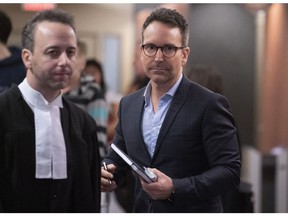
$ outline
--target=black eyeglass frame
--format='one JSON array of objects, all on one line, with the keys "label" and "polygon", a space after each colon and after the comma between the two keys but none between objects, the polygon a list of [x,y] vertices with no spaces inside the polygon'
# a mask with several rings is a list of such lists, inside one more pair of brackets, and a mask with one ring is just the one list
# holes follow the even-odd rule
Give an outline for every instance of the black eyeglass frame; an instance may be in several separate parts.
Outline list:
[{"label": "black eyeglass frame", "polygon": [[[179,47],[172,45],[157,46],[154,44],[142,44],[141,47],[145,55],[149,57],[153,57],[157,54],[158,50],[159,49],[160,49],[163,55],[167,58],[171,58],[175,56],[177,51],[180,49],[183,49],[187,47],[185,46]],[[156,47],[156,52],[152,55],[148,55],[145,51],[144,47],[149,45],[150,47],[151,45]],[[169,56],[165,55],[163,51],[164,47],[172,47],[174,50],[174,54],[171,56]]]}]

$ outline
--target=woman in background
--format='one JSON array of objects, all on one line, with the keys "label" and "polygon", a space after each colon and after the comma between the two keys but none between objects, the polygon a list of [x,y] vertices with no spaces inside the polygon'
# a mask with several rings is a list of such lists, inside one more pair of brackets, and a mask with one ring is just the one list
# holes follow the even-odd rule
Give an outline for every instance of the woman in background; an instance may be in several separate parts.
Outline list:
[{"label": "woman in background", "polygon": [[113,138],[114,134],[114,129],[117,123],[118,117],[117,119],[117,114],[120,100],[123,96],[118,93],[113,91],[108,88],[105,81],[105,77],[103,71],[101,63],[95,59],[88,59],[86,62],[86,66],[83,72],[83,73],[93,77],[97,83],[101,86],[101,88],[104,93],[107,104],[108,102],[109,112],[108,121],[107,132],[108,140],[107,145],[110,144]]}]

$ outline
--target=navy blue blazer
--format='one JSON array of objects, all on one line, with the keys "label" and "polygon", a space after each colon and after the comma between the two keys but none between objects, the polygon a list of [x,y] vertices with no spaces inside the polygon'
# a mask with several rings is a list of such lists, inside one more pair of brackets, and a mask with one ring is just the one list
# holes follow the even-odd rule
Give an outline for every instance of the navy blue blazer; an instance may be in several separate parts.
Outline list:
[{"label": "navy blue blazer", "polygon": [[[175,189],[175,198],[173,202],[166,200],[152,200],[142,188],[138,176],[136,180],[134,212],[223,212],[220,195],[225,192],[236,188],[240,181],[240,151],[238,145],[234,120],[230,110],[230,106],[224,96],[212,92],[195,83],[191,82],[184,76],[174,96],[170,107],[166,115],[157,140],[155,152],[152,158],[151,158],[145,145],[141,130],[141,126],[144,104],[144,95],[145,88],[125,97],[121,100],[118,114],[119,120],[116,130],[116,135],[114,139],[114,143],[127,153],[134,160],[140,164],[149,167],[154,167],[172,178]],[[117,167],[117,171],[114,176],[116,181],[121,182],[122,177],[126,175],[126,163],[116,155],[116,153],[110,150],[105,160],[109,163],[114,163]]]}]

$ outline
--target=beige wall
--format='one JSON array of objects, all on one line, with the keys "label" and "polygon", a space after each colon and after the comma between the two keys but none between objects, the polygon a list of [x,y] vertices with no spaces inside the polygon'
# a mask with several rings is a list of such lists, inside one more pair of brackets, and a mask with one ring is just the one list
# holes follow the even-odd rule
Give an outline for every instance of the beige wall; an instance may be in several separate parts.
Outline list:
[{"label": "beige wall", "polygon": [[[133,77],[133,63],[135,32],[135,22],[133,18],[134,8],[133,4],[58,4],[57,7],[64,10],[70,11],[75,17],[77,29],[79,37],[85,41],[88,46],[88,57],[95,57],[102,61],[101,48],[102,40],[105,36],[109,35],[118,36],[121,42],[120,51],[120,60],[121,64],[120,72],[121,92],[124,93]],[[4,10],[11,18],[14,26],[12,35],[9,41],[10,44],[20,44],[20,33],[24,24],[35,12],[23,12],[20,4],[0,4],[0,9]]]}]

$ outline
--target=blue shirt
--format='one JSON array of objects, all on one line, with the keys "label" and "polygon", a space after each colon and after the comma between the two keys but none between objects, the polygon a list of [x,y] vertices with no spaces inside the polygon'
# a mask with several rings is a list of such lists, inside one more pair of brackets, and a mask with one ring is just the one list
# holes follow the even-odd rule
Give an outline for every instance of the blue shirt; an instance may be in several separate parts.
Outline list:
[{"label": "blue shirt", "polygon": [[180,77],[177,81],[160,99],[157,112],[155,113],[154,114],[151,98],[151,83],[149,82],[146,88],[143,96],[145,101],[143,117],[142,122],[142,133],[146,146],[151,157],[153,156],[155,149],[157,138],[163,122],[167,112],[169,108],[173,97],[178,87],[183,76],[183,74],[182,73]]}]

